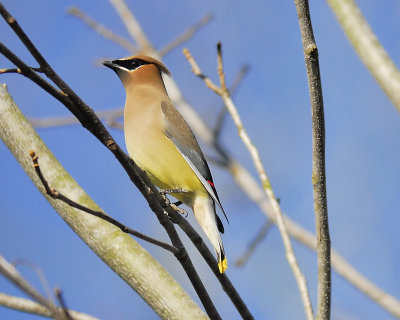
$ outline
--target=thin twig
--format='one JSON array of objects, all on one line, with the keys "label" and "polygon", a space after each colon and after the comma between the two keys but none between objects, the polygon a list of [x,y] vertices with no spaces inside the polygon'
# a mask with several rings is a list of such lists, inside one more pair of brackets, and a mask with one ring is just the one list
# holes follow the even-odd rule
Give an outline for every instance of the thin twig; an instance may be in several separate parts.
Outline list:
[{"label": "thin twig", "polygon": [[[79,120],[73,116],[67,116],[63,117],[55,117],[33,118],[28,119],[34,127],[39,128],[48,128],[66,126],[80,124]],[[121,118],[123,115],[123,108],[117,108],[108,110],[101,111],[97,111],[96,114],[99,118],[105,120],[108,125],[112,127],[119,123],[117,119]]]},{"label": "thin twig", "polygon": [[140,25],[135,18],[133,14],[129,9],[124,0],[110,0],[110,2],[114,7],[121,19],[125,25],[128,32],[131,36],[137,43],[140,48],[140,52],[145,52],[154,51],[154,48],[145,35]]},{"label": "thin twig", "polygon": [[[11,73],[16,73],[20,74],[22,73],[21,69],[17,68],[10,68],[8,69],[0,69],[0,74]],[[37,68],[29,67],[33,70],[37,72],[42,72],[41,69],[42,68]]]},{"label": "thin twig", "polygon": [[[250,139],[244,127],[236,107],[230,97],[228,89],[226,88],[222,63],[221,45],[218,43],[218,72],[220,79],[221,87],[219,87],[213,83],[211,81],[208,77],[204,76],[196,62],[187,49],[184,49],[184,53],[192,67],[193,72],[198,76],[201,77],[209,88],[215,88],[214,92],[219,93],[232,117],[236,126],[237,126],[239,135],[248,149],[258,172],[265,192],[273,208],[278,227],[285,247],[287,259],[297,282],[307,317],[310,320],[314,318],[306,281],[298,265],[284,221],[282,213],[278,202],[273,192],[270,182],[260,159],[258,151]],[[208,85],[205,80],[205,79],[207,79]]]},{"label": "thin twig", "polygon": [[62,311],[66,320],[73,320],[66,306],[65,300],[64,299],[60,288],[55,288],[54,292],[56,297],[59,302]]},{"label": "thin twig", "polygon": [[398,111],[400,111],[400,71],[387,53],[377,37],[363,16],[355,1],[353,0],[327,0],[340,24],[354,49],[362,61],[366,66]]},{"label": "thin twig", "polygon": [[57,319],[63,319],[58,310],[56,306],[50,301],[45,298],[34,288],[21,276],[15,268],[0,255],[0,273],[24,292],[29,296],[47,308],[51,312],[53,317]]},{"label": "thin twig", "polygon": [[328,218],[325,164],[325,128],[324,111],[321,79],[319,65],[318,49],[314,38],[309,8],[308,0],[295,0],[301,35],[306,67],[311,105],[312,125],[312,179],[317,240],[318,272],[318,297],[317,320],[326,320],[330,319],[331,304],[331,249]]},{"label": "thin twig", "polygon": [[[49,318],[53,317],[51,312],[47,308],[40,304],[28,299],[13,296],[5,294],[0,292],[0,306],[18,311],[37,315]],[[68,310],[74,320],[98,320],[98,319],[90,315],[78,312],[72,310]]]},{"label": "thin twig", "polygon": [[100,35],[109,40],[124,48],[129,52],[134,53],[138,51],[138,48],[128,40],[121,36],[115,33],[103,25],[100,24],[93,19],[82,11],[77,7],[71,7],[66,11],[70,14],[81,20],[88,26]]},{"label": "thin twig", "polygon": [[[249,70],[249,66],[247,65],[243,65],[240,69],[233,82],[229,90],[232,96],[233,96],[245,76]],[[223,105],[219,114],[218,113],[216,124],[213,131],[214,133],[215,139],[218,140],[222,129],[224,120],[227,113],[227,109],[226,109],[225,105]]]},{"label": "thin twig", "polygon": [[207,87],[217,94],[217,95],[221,95],[223,93],[222,92],[221,88],[214,84],[210,78],[203,74],[200,68],[195,60],[187,48],[183,48],[183,53],[190,64],[192,68],[192,72],[197,76],[203,80]]},{"label": "thin twig", "polygon": [[29,154],[31,156],[35,170],[43,185],[45,189],[47,194],[54,199],[60,200],[64,202],[70,206],[85,212],[102,219],[112,224],[117,227],[122,231],[129,234],[153,244],[158,246],[169,251],[174,254],[178,254],[178,249],[166,243],[150,237],[128,227],[116,220],[111,217],[100,211],[96,211],[81,205],[72,200],[65,196],[61,193],[54,189],[50,187],[41,170],[38,161],[39,158],[34,151],[30,151]]},{"label": "thin twig", "polygon": [[53,303],[54,303],[53,296],[50,287],[46,278],[43,272],[39,266],[34,263],[34,262],[23,259],[18,259],[12,262],[12,264],[16,267],[19,265],[23,265],[27,266],[32,269],[38,278],[47,296],[47,299]]},{"label": "thin twig", "polygon": [[212,14],[208,14],[205,16],[198,22],[188,29],[181,35],[171,42],[164,47],[159,50],[159,55],[163,57],[176,48],[182,44],[186,42],[192,38],[195,34],[198,31],[204,26],[210,22],[214,17]]},{"label": "thin twig", "polygon": [[266,236],[268,232],[274,224],[271,220],[267,220],[258,232],[254,238],[248,245],[245,251],[240,257],[236,259],[235,264],[237,267],[241,267],[245,265],[254,252],[258,245],[263,241]]}]

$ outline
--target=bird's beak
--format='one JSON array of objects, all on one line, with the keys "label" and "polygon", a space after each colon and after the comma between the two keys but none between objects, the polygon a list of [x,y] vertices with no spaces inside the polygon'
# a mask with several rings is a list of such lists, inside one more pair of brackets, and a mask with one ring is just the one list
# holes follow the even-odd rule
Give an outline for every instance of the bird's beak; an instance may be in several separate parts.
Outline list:
[{"label": "bird's beak", "polygon": [[119,65],[113,62],[113,61],[106,60],[102,62],[102,64],[111,69],[115,71],[118,69],[119,69]]}]

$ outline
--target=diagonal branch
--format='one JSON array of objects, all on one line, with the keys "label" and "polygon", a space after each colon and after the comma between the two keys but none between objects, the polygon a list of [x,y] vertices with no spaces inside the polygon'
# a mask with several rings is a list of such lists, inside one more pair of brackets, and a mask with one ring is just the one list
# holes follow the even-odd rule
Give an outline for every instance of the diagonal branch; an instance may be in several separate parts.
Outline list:
[{"label": "diagonal branch", "polygon": [[119,15],[121,19],[125,25],[128,32],[135,41],[136,41],[142,52],[149,52],[155,50],[153,46],[147,38],[140,25],[137,21],[133,14],[129,9],[124,0],[110,0],[111,4],[112,4]]},{"label": "diagonal branch", "polygon": [[[47,128],[65,126],[71,125],[80,124],[79,120],[73,116],[67,116],[63,117],[55,117],[33,118],[29,119],[32,125],[37,128]],[[117,108],[113,109],[101,111],[97,111],[96,114],[99,118],[105,120],[107,124],[111,127],[116,123],[118,123],[118,119],[123,116],[123,108]]]},{"label": "diagonal branch", "polygon": [[218,267],[215,263],[215,259],[214,256],[204,243],[202,239],[195,231],[188,221],[178,214],[176,212],[172,218],[186,234],[190,239],[205,260],[210,266],[213,265],[212,270],[214,274],[220,282],[222,287],[227,294],[230,299],[237,309],[243,319],[248,319],[246,320],[254,319],[253,315],[250,312],[246,305],[225,273],[221,274]]},{"label": "diagonal branch", "polygon": [[318,273],[318,298],[317,319],[322,320],[326,320],[330,319],[331,305],[331,248],[328,219],[325,164],[325,124],[323,100],[318,51],[314,38],[309,8],[308,0],[295,0],[301,35],[306,67],[311,105],[312,125],[312,178],[317,239]]},{"label": "diagonal branch", "polygon": [[[247,65],[243,65],[240,69],[233,82],[229,90],[232,96],[235,93],[243,79],[249,70],[249,66]],[[216,124],[213,131],[216,140],[218,140],[219,139],[225,117],[227,110],[224,105],[223,105],[219,114],[217,118]]]},{"label": "diagonal branch", "polygon": [[258,232],[255,237],[250,243],[245,251],[240,257],[236,259],[235,264],[236,266],[240,267],[244,266],[251,256],[257,247],[266,236],[268,232],[271,228],[273,226],[273,222],[271,220],[267,220],[262,227]]},{"label": "diagonal branch", "polygon": [[198,22],[194,25],[188,29],[181,35],[161,49],[159,49],[159,55],[163,57],[176,48],[182,44],[186,42],[192,38],[195,34],[198,31],[204,26],[210,22],[214,17],[212,14],[208,14],[205,16]]},{"label": "diagonal branch", "polygon": [[[21,69],[17,68],[10,68],[8,69],[0,69],[0,74],[11,73],[16,73],[20,74],[22,73]],[[33,68],[31,67],[29,68],[37,72],[41,72],[41,69],[39,68]]]},{"label": "diagonal branch", "polygon": [[66,320],[73,320],[69,311],[66,306],[66,305],[62,292],[60,288],[55,288],[55,294],[59,303],[60,304],[62,313],[65,319]]},{"label": "diagonal branch", "polygon": [[70,7],[67,12],[73,16],[83,21],[87,25],[100,35],[109,40],[124,48],[129,52],[133,53],[138,51],[138,48],[134,45],[128,40],[120,36],[112,31],[106,27],[98,23],[93,19],[86,14],[77,7]]},{"label": "diagonal branch", "polygon": [[400,111],[400,72],[381,44],[361,12],[354,0],[327,0],[336,17],[357,54],[386,94],[398,111]]}]

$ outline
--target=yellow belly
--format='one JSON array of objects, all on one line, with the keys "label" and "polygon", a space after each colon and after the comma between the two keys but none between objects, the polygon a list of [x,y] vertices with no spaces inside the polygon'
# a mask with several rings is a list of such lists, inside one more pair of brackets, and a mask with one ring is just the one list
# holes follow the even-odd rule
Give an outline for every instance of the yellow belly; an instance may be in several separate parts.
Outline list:
[{"label": "yellow belly", "polygon": [[162,133],[157,134],[148,134],[140,137],[130,135],[126,136],[126,143],[129,154],[136,163],[146,172],[153,183],[158,187],[162,189],[177,189],[181,188],[189,192],[186,193],[175,193],[171,195],[192,207],[193,198],[196,193],[207,192],[196,175],[169,138]]}]

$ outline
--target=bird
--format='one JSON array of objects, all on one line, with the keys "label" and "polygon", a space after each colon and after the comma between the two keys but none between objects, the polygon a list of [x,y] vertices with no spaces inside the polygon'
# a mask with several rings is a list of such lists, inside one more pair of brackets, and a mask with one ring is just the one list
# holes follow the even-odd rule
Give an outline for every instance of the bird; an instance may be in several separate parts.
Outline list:
[{"label": "bird", "polygon": [[126,94],[124,113],[124,132],[126,145],[129,155],[141,169],[145,171],[154,185],[190,207],[216,252],[219,272],[224,273],[228,266],[220,233],[224,233],[224,227],[221,220],[217,214],[215,204],[220,208],[226,219],[229,222],[219,199],[208,164],[192,131],[187,123],[171,102],[164,83],[163,75],[171,76],[170,72],[163,63],[152,57],[144,55],[137,55],[120,59],[103,61],[103,65],[113,70],[119,77],[124,87]]}]

